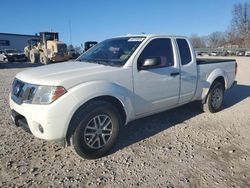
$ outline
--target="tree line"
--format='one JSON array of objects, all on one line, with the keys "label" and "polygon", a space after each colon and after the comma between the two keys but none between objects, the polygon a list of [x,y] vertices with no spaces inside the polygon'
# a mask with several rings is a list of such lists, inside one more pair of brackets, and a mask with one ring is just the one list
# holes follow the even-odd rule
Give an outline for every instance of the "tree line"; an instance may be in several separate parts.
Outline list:
[{"label": "tree line", "polygon": [[214,32],[207,36],[199,36],[196,34],[190,35],[190,39],[193,44],[194,48],[204,48],[208,47],[215,48],[221,47],[230,48],[250,48],[250,3],[238,3],[233,6],[232,13],[232,19],[229,28],[224,32]]}]

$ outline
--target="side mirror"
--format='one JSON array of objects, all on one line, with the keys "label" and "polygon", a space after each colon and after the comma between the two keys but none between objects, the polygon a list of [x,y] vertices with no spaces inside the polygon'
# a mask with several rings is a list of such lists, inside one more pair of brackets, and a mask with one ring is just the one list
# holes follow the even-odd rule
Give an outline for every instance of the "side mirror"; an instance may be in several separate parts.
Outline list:
[{"label": "side mirror", "polygon": [[159,57],[153,57],[155,58],[150,58],[144,59],[144,60],[141,66],[138,67],[139,70],[144,70],[151,69],[159,67],[159,66],[161,63],[161,58]]}]

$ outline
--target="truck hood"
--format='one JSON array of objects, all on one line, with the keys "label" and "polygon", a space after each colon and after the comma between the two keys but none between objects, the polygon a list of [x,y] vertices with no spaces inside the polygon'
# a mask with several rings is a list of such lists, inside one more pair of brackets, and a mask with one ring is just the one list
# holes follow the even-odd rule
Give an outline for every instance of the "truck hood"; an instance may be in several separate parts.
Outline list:
[{"label": "truck hood", "polygon": [[121,67],[115,67],[92,63],[72,61],[68,61],[70,62],[59,63],[48,65],[43,66],[35,68],[31,68],[27,70],[21,72],[16,75],[16,78],[22,81],[32,84],[40,85],[57,86],[62,86],[68,89],[77,85],[84,82],[97,80],[102,79],[101,75],[105,75],[109,74],[114,71],[121,70]]}]

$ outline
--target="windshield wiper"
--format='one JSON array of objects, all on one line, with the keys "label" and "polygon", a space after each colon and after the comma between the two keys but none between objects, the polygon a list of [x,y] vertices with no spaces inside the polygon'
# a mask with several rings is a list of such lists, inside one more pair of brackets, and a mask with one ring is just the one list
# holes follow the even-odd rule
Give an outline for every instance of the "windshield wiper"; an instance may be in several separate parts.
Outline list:
[{"label": "windshield wiper", "polygon": [[113,66],[110,62],[105,61],[101,60],[95,60],[95,63],[104,65]]},{"label": "windshield wiper", "polygon": [[87,60],[87,62],[100,64],[108,66],[115,66],[114,63],[110,62],[112,61],[101,59],[91,59]]},{"label": "windshield wiper", "polygon": [[113,66],[120,67],[120,65],[113,62],[109,60],[101,59],[79,59],[78,61],[82,62],[93,63],[99,64],[107,66]]}]

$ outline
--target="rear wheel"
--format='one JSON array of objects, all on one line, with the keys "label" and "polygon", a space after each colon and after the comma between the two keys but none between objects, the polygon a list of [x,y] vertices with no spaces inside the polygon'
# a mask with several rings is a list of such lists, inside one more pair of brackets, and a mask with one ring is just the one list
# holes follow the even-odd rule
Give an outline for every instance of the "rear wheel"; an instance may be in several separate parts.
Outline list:
[{"label": "rear wheel", "polygon": [[49,64],[50,62],[50,61],[46,55],[42,52],[40,54],[40,63],[43,64]]},{"label": "rear wheel", "polygon": [[215,82],[211,87],[211,88],[208,94],[206,102],[203,105],[202,103],[202,107],[203,111],[213,113],[218,112],[222,107],[224,96],[224,88],[223,84],[219,82]]},{"label": "rear wheel", "polygon": [[73,145],[75,150],[77,154],[84,158],[93,159],[101,157],[107,153],[114,145],[119,133],[119,129],[121,125],[121,119],[117,109],[111,104],[103,101],[93,101],[77,113],[72,123],[75,123],[76,128],[73,134]]},{"label": "rear wheel", "polygon": [[26,49],[24,49],[24,53],[27,61],[30,61],[30,52]]},{"label": "rear wheel", "polygon": [[34,49],[33,51],[32,49],[30,52],[30,57],[29,58],[31,63],[38,63],[39,61],[39,54],[35,53]]}]

